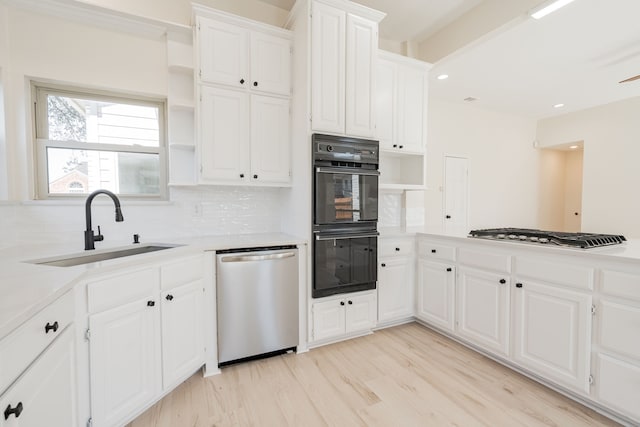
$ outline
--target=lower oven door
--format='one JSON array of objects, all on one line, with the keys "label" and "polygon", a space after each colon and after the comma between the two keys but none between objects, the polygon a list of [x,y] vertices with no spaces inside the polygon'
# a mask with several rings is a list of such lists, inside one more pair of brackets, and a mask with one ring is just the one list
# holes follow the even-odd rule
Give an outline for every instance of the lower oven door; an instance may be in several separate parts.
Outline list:
[{"label": "lower oven door", "polygon": [[317,233],[315,237],[314,250],[314,279],[312,297],[317,298],[335,294],[367,290],[376,288],[377,272],[377,238],[378,234],[375,230],[370,232],[331,234]]},{"label": "lower oven door", "polygon": [[378,215],[378,187],[379,171],[355,168],[325,167],[316,167],[314,182],[315,187],[314,214],[314,224],[354,223],[368,221],[377,221]]}]

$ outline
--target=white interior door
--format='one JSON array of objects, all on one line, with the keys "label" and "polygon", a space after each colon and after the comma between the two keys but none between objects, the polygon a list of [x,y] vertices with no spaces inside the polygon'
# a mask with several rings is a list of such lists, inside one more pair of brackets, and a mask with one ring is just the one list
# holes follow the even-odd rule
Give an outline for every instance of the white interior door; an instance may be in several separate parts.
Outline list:
[{"label": "white interior door", "polygon": [[468,159],[459,157],[455,157],[445,156],[444,175],[444,223],[445,231],[451,232],[460,231],[467,231],[468,225]]}]

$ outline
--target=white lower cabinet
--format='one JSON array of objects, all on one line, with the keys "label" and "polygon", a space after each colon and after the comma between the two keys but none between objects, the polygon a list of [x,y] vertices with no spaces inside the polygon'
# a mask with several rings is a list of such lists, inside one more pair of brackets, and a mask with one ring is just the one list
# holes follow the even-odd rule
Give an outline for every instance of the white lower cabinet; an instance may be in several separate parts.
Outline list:
[{"label": "white lower cabinet", "polygon": [[204,359],[203,308],[203,281],[198,280],[161,293],[162,335],[163,389],[168,389],[175,385],[200,367]]},{"label": "white lower cabinet", "polygon": [[427,261],[423,259],[419,259],[418,264],[418,292],[417,317],[426,322],[445,330],[454,331],[455,284],[455,269],[453,265]]},{"label": "white lower cabinet", "polygon": [[379,263],[377,288],[378,290],[378,322],[387,322],[409,318],[414,314],[413,281],[413,277],[414,263],[412,258],[406,257],[399,258],[381,258]]},{"label": "white lower cabinet", "polygon": [[592,296],[586,293],[562,288],[554,285],[537,283],[516,278],[514,292],[514,352],[513,357],[516,363],[547,378],[583,394],[589,394],[591,334],[591,314]]},{"label": "white lower cabinet", "polygon": [[640,423],[640,365],[637,363],[633,363],[616,358],[609,355],[600,353],[596,357],[596,368],[597,376],[595,382],[596,396],[599,401],[606,406],[614,409],[633,418],[636,422]]},{"label": "white lower cabinet", "polygon": [[0,398],[0,427],[30,427],[57,426],[74,427],[78,426],[76,411],[76,391],[74,326],[70,325],[53,342]]},{"label": "white lower cabinet", "polygon": [[482,271],[468,268],[460,267],[458,271],[457,294],[457,332],[471,342],[500,355],[507,356],[509,352],[510,297],[509,280],[509,275]]},{"label": "white lower cabinet", "polygon": [[313,328],[311,341],[318,341],[326,339],[339,337],[343,335],[369,330],[375,326],[376,322],[376,296],[374,292],[368,292],[359,294],[346,294],[335,297],[331,297],[312,303],[312,314]]},{"label": "white lower cabinet", "polygon": [[162,391],[161,372],[160,308],[156,297],[150,296],[130,303],[89,317],[89,324],[91,333],[90,348],[91,404],[93,427],[121,425],[130,414],[143,407]]}]

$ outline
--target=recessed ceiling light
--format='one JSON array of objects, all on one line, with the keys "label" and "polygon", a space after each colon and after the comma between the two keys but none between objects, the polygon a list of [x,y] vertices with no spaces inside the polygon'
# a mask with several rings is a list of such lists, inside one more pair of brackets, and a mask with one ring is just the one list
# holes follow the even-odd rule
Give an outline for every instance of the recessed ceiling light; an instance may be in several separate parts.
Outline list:
[{"label": "recessed ceiling light", "polygon": [[555,108],[561,108],[565,106],[565,104],[561,103],[559,103],[552,106]]},{"label": "recessed ceiling light", "polygon": [[572,145],[568,147],[571,149],[576,149],[580,146],[576,145]]},{"label": "recessed ceiling light", "polygon": [[468,97],[464,99],[464,101],[469,102],[473,102],[477,100],[477,98],[472,97]]},{"label": "recessed ceiling light", "polygon": [[438,75],[437,78],[439,80],[443,80],[448,79],[449,76],[446,74],[440,74],[442,75]]},{"label": "recessed ceiling light", "polygon": [[546,2],[541,6],[534,9],[530,14],[532,18],[536,19],[540,19],[545,16],[569,4],[575,0],[555,0]]}]

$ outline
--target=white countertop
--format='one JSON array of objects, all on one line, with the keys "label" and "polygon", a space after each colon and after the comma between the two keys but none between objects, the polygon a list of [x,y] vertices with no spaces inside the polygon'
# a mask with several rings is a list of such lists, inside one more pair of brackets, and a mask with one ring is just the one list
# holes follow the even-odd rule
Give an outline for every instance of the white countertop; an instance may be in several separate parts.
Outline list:
[{"label": "white countertop", "polygon": [[[76,284],[96,274],[101,274],[136,265],[142,262],[155,262],[205,251],[259,247],[307,244],[308,240],[281,233],[253,234],[170,239],[157,243],[181,246],[155,252],[70,267],[62,267],[32,264],[24,261],[44,259],[54,257],[68,257],[102,253],[115,249],[131,248],[137,246],[127,242],[98,242],[96,251],[78,251],[78,245],[23,245],[0,249],[0,327],[0,339],[69,290]],[[154,242],[141,242],[142,245],[154,244]]]}]

